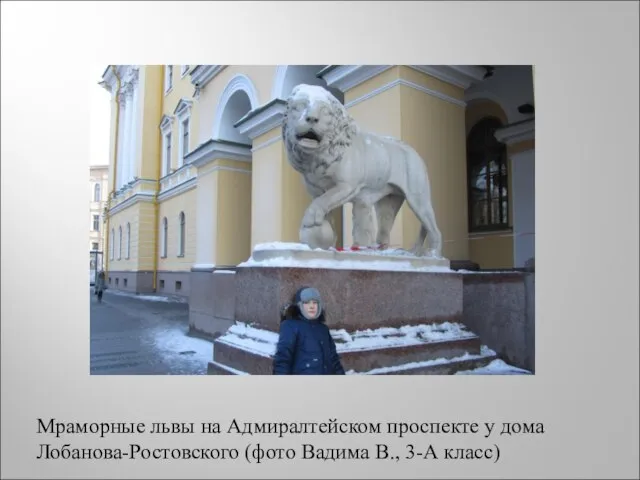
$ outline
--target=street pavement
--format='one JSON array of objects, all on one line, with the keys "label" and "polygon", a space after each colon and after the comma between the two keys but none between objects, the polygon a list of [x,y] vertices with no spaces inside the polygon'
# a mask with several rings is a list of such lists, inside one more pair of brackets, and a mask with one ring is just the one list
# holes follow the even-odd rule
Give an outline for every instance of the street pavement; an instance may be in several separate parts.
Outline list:
[{"label": "street pavement", "polygon": [[[213,346],[210,341],[188,336],[188,307],[186,303],[158,301],[106,290],[101,304],[90,289],[90,374],[95,375],[201,375],[206,374],[208,362],[212,359]],[[161,297],[146,297],[152,299]]]}]

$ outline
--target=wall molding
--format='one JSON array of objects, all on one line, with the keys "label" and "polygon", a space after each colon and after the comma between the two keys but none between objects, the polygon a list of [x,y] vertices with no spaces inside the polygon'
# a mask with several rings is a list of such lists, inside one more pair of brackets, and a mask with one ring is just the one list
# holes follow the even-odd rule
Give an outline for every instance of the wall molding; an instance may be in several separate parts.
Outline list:
[{"label": "wall molding", "polygon": [[201,90],[212,80],[228,66],[224,65],[196,65],[190,72],[191,83],[197,90]]},{"label": "wall molding", "polygon": [[220,171],[226,171],[238,173],[248,174],[252,174],[252,170],[248,169],[244,169],[231,167],[220,165],[215,165],[207,168],[205,167],[200,173],[199,171],[198,177],[203,177],[212,173]]},{"label": "wall molding", "polygon": [[378,95],[396,86],[400,85],[415,89],[429,95],[462,107],[466,107],[466,102],[459,100],[437,91],[403,79],[396,79],[372,91],[345,104],[345,108],[349,108]]},{"label": "wall molding", "polygon": [[193,176],[187,180],[177,185],[171,187],[158,195],[158,201],[163,202],[180,195],[193,189],[197,187],[197,177]]},{"label": "wall molding", "polygon": [[238,129],[241,134],[246,135],[252,140],[264,134],[277,127],[281,126],[286,110],[286,101],[279,98],[277,98],[258,108],[250,112],[235,123],[234,127]]},{"label": "wall molding", "polygon": [[108,215],[112,216],[138,203],[143,202],[153,202],[155,197],[155,193],[151,192],[138,192],[120,203],[112,208],[108,211]]},{"label": "wall molding", "polygon": [[445,82],[463,89],[467,89],[472,85],[483,80],[485,73],[484,69],[480,67],[472,65],[409,65],[409,67]]},{"label": "wall molding", "polygon": [[393,67],[393,65],[347,65],[343,66],[338,66],[334,68],[327,68],[319,74],[325,81],[329,87],[333,87],[345,92],[359,85]]},{"label": "wall molding", "polygon": [[185,158],[185,164],[190,164],[200,168],[218,159],[225,159],[241,161],[250,163],[252,159],[251,150],[251,146],[239,144],[238,143],[211,139],[200,146],[191,152]]}]

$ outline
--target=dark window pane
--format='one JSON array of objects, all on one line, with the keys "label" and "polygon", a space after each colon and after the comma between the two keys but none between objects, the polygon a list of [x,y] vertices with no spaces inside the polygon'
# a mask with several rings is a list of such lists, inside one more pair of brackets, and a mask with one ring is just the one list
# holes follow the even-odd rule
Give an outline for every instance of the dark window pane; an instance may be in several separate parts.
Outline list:
[{"label": "dark window pane", "polygon": [[508,224],[508,172],[506,160],[506,146],[497,141],[495,134],[496,130],[502,127],[501,121],[494,118],[485,118],[476,124],[471,130],[467,139],[467,166],[469,210],[469,225],[471,229],[495,226],[503,226]]},{"label": "dark window pane", "polygon": [[473,218],[473,227],[480,227],[488,225],[488,210],[487,205],[488,205],[486,200],[481,200],[474,203],[472,207],[473,211],[472,220]]}]

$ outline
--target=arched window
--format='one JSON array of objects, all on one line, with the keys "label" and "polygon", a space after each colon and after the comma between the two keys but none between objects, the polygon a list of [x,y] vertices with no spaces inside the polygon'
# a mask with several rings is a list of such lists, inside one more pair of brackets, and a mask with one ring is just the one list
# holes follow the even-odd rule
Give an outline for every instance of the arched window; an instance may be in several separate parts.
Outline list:
[{"label": "arched window", "polygon": [[162,258],[166,258],[167,254],[167,250],[168,230],[168,222],[166,217],[164,217],[162,221],[161,242],[161,256]]},{"label": "arched window", "polygon": [[120,260],[122,256],[122,228],[120,225],[118,232],[119,232],[118,251],[118,260]]},{"label": "arched window", "polygon": [[126,230],[126,259],[130,259],[131,236],[131,232],[130,223],[127,223]]},{"label": "arched window", "polygon": [[469,232],[504,229],[509,226],[508,180],[506,146],[498,141],[495,137],[495,131],[503,126],[499,119],[488,117],[479,121],[471,130],[467,139],[467,165],[469,216]]},{"label": "arched window", "polygon": [[101,190],[99,182],[94,185],[94,202],[100,202],[101,200]]},{"label": "arched window", "polygon": [[179,226],[180,224],[179,234],[178,256],[182,257],[185,253],[185,215],[182,211],[179,215]]}]

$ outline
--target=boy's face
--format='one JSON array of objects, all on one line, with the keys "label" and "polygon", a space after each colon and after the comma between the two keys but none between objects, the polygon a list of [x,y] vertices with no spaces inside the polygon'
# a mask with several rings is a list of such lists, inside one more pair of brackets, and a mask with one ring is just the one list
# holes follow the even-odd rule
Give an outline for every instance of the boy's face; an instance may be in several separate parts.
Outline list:
[{"label": "boy's face", "polygon": [[305,302],[304,301],[302,305],[308,318],[315,318],[318,312],[318,302],[315,300],[309,300],[311,301]]}]

